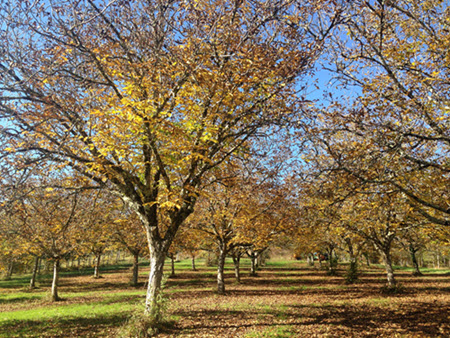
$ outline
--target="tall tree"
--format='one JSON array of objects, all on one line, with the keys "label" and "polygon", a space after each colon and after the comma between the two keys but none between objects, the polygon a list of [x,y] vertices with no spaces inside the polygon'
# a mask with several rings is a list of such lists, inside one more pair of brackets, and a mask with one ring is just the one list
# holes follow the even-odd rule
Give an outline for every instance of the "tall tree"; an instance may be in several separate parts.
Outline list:
[{"label": "tall tree", "polygon": [[[328,137],[337,138],[347,135],[357,144],[362,144],[358,153],[354,153],[354,145],[350,142],[340,149],[328,140],[326,147],[340,168],[364,183],[375,183],[399,190],[409,198],[409,203],[426,219],[438,225],[448,226],[450,222],[450,202],[448,192],[450,181],[449,153],[450,149],[449,81],[450,77],[448,52],[450,45],[450,39],[448,34],[450,14],[447,1],[435,0],[389,1],[385,0],[369,1],[338,1],[346,18],[343,22],[341,34],[337,34],[330,52],[330,67],[343,87],[352,88],[354,103],[336,102],[334,107],[321,114]],[[374,175],[371,169],[374,165],[379,168],[384,168],[384,175]]]},{"label": "tall tree", "polygon": [[298,80],[309,68],[320,52],[329,26],[311,35],[311,20],[328,7],[325,0],[268,2],[264,1],[176,1],[172,0],[150,1],[55,1],[40,0],[32,2],[2,2],[0,9],[0,22],[3,40],[0,67],[2,74],[0,81],[0,110],[2,118],[9,122],[0,132],[11,140],[7,151],[23,154],[26,163],[45,160],[71,168],[100,185],[106,184],[124,199],[139,216],[147,235],[151,262],[145,312],[158,317],[157,295],[160,289],[164,260],[178,228],[193,210],[204,175],[218,166],[238,150],[251,145],[251,141],[262,128],[288,120],[301,104],[296,94]]}]

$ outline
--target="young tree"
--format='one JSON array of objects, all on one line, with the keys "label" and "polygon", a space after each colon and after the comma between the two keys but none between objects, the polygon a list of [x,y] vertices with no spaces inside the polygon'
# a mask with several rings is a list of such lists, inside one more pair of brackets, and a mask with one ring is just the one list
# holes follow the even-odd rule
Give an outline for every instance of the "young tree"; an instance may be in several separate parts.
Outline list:
[{"label": "young tree", "polygon": [[325,0],[272,2],[262,1],[175,1],[171,0],[111,2],[88,0],[84,2],[69,0],[64,3],[39,0],[34,2],[2,3],[0,11],[3,44],[0,58],[1,78],[0,112],[11,128],[2,128],[2,134],[10,138],[9,152],[24,153],[27,163],[44,160],[69,167],[100,185],[106,184],[124,199],[138,215],[147,233],[151,264],[145,311],[158,317],[157,296],[160,289],[164,260],[178,228],[193,210],[204,175],[220,165],[232,154],[249,144],[262,128],[290,119],[292,112],[297,112],[302,100],[296,94],[298,80],[310,67],[320,52],[329,27],[324,27],[322,32],[311,34],[311,20],[328,8]]},{"label": "young tree", "polygon": [[110,195],[107,191],[103,190],[104,191],[98,191],[91,195],[90,199],[83,201],[88,203],[83,205],[86,217],[82,231],[81,250],[86,254],[90,254],[94,255],[94,278],[100,278],[100,264],[102,255],[109,249],[111,248],[113,233],[113,224],[115,220],[115,212],[120,202],[115,196]]},{"label": "young tree", "polygon": [[134,287],[138,285],[139,267],[139,257],[148,255],[148,251],[147,240],[145,234],[142,230],[142,224],[136,214],[124,207],[123,207],[118,211],[121,211],[111,227],[113,227],[112,236],[114,241],[117,242],[119,247],[124,247],[133,257],[133,261],[131,283]]},{"label": "young tree", "polygon": [[83,214],[78,205],[80,197],[79,193],[67,193],[63,191],[49,188],[45,189],[36,189],[25,198],[16,202],[9,215],[8,219],[16,225],[16,234],[21,240],[24,247],[35,256],[44,256],[53,262],[53,277],[51,293],[52,301],[59,301],[58,286],[60,266],[61,260],[74,251],[79,245],[81,237],[79,225],[83,222],[82,218]]}]

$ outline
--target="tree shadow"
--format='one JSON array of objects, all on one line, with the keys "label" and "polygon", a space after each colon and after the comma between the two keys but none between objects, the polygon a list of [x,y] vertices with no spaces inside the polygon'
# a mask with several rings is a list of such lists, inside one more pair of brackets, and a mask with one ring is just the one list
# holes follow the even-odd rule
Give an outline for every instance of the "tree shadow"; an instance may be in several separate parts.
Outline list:
[{"label": "tree shadow", "polygon": [[[293,305],[287,306],[281,310],[275,309],[233,311],[227,310],[208,310],[204,309],[196,311],[191,310],[174,312],[175,314],[187,318],[188,325],[176,325],[170,333],[175,334],[182,332],[188,332],[207,331],[219,329],[231,329],[257,327],[285,326],[294,327],[299,330],[304,326],[325,325],[329,326],[329,333],[333,334],[333,328],[342,327],[365,336],[375,336],[378,328],[394,327],[402,333],[417,336],[439,336],[443,334],[444,330],[449,328],[448,321],[449,306],[443,309],[429,303],[416,303],[413,309],[406,304],[396,311],[386,308],[368,307],[362,308],[349,305]],[[255,318],[259,319],[255,325]]]}]

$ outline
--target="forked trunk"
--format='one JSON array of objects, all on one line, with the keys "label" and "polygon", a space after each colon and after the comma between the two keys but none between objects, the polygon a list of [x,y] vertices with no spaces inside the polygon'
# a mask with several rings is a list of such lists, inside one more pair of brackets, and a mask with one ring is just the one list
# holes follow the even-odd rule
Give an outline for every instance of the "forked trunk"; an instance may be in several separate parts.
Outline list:
[{"label": "forked trunk", "polygon": [[150,259],[150,269],[148,285],[146,297],[145,308],[145,314],[149,315],[158,322],[161,318],[161,308],[159,302],[161,290],[161,286],[163,275],[164,264],[167,252],[163,250],[156,250],[156,248],[151,248]]},{"label": "forked trunk", "polygon": [[218,293],[220,294],[224,294],[225,292],[224,270],[226,252],[223,248],[220,248],[220,250],[218,260],[217,281]]},{"label": "forked trunk", "polygon": [[138,277],[139,265],[138,267],[139,261],[139,254],[135,253],[133,255],[133,260],[132,275],[132,279],[131,284],[134,286],[138,285]]},{"label": "forked trunk", "polygon": [[58,295],[58,287],[59,277],[60,263],[60,259],[58,258],[59,259],[55,259],[53,263],[53,278],[51,292],[51,297],[52,301],[59,301],[60,299]]},{"label": "forked trunk", "polygon": [[30,282],[30,288],[33,289],[35,288],[36,280],[36,278],[38,270],[40,259],[37,255],[35,258],[32,274],[32,276]]},{"label": "forked trunk", "polygon": [[97,254],[95,261],[94,274],[94,278],[98,278],[100,277],[99,272],[100,263],[101,259],[101,254]]},{"label": "forked trunk", "polygon": [[413,274],[415,276],[421,276],[422,274],[420,271],[418,262],[416,257],[416,253],[417,251],[412,244],[411,244],[409,248],[411,256],[412,264],[414,269]]}]

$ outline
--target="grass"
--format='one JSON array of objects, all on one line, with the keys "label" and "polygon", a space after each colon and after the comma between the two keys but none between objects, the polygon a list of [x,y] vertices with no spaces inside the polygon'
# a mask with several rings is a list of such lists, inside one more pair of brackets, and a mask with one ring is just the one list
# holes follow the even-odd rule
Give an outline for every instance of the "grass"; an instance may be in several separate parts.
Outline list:
[{"label": "grass", "polygon": [[[397,279],[401,282],[404,292],[394,295],[384,294],[380,291],[385,282],[384,270],[373,265],[370,270],[362,268],[362,274],[357,284],[346,285],[343,277],[328,277],[325,273],[298,261],[269,261],[259,272],[258,278],[249,276],[250,260],[243,260],[242,283],[234,283],[232,260],[227,260],[226,286],[227,294],[223,296],[215,293],[215,267],[205,267],[202,260],[196,260],[197,271],[192,271],[190,259],[175,263],[176,276],[167,280],[165,293],[169,299],[168,317],[173,324],[160,329],[158,337],[186,337],[190,336],[207,337],[270,337],[349,336],[361,337],[368,336],[444,336],[450,329],[448,322],[450,278],[445,270],[423,269],[424,277],[412,277],[409,269],[396,269]],[[92,279],[90,269],[76,273],[70,271],[63,274],[59,291],[63,301],[55,303],[48,301],[50,275],[39,276],[40,289],[28,290],[29,276],[15,276],[9,281],[0,281],[0,337],[116,337],[119,331],[135,313],[142,312],[148,268],[141,268],[140,286],[136,288],[128,284],[130,277],[129,264],[102,269],[103,279]],[[170,261],[166,261],[166,273],[170,273]]]},{"label": "grass", "polygon": [[274,337],[278,337],[282,338],[287,337],[296,337],[299,335],[295,333],[291,327],[286,327],[274,326],[276,327],[267,328],[261,331],[255,332],[251,332],[244,336],[247,338],[259,338]]}]

